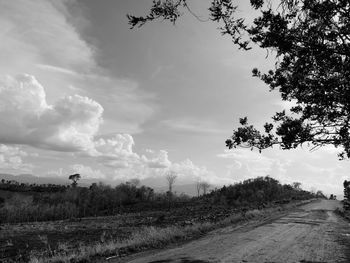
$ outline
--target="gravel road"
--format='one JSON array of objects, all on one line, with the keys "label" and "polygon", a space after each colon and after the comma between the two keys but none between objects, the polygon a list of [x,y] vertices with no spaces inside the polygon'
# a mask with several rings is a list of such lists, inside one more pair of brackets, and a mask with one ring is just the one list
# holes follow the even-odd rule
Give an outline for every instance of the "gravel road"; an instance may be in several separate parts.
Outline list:
[{"label": "gravel road", "polygon": [[297,208],[284,216],[268,222],[253,225],[249,224],[239,228],[228,227],[214,231],[202,238],[175,248],[154,252],[141,253],[129,259],[125,262],[140,263],[175,263],[179,262],[186,263],[229,262],[245,262],[268,263],[277,262],[289,263],[293,262],[308,263],[339,262],[350,263],[350,224],[335,214],[334,210],[340,206],[340,202],[335,200],[319,200]]}]

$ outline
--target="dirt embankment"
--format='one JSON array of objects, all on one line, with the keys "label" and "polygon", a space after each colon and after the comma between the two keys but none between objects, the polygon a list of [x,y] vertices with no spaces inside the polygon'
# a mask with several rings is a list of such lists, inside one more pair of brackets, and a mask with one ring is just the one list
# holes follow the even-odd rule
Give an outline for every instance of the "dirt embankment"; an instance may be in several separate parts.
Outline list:
[{"label": "dirt embankment", "polygon": [[225,262],[254,262],[258,263],[269,262],[281,262],[285,263],[300,262],[308,263],[335,262],[350,263],[350,223],[334,214],[334,210],[340,206],[340,202],[333,200],[321,200],[303,206],[278,219],[258,225],[248,225],[237,228],[228,227],[214,231],[202,238],[184,245],[155,253],[150,252],[142,253],[131,258],[124,259],[123,262],[143,263],[180,262],[186,263]]}]

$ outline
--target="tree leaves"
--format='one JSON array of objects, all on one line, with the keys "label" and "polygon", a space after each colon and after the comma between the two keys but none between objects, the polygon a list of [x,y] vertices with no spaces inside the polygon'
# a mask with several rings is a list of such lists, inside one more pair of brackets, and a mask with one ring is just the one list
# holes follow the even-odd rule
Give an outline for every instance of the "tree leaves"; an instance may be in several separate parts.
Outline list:
[{"label": "tree leaves", "polygon": [[[278,144],[284,149],[295,148],[307,142],[319,147],[328,144],[343,148],[344,151],[339,154],[339,158],[350,157],[349,111],[350,107],[350,65],[350,30],[344,30],[350,27],[349,13],[350,9],[350,2],[309,0],[307,1],[281,1],[282,10],[274,10],[270,8],[263,10],[261,15],[254,20],[254,25],[247,30],[250,35],[250,39],[262,48],[267,48],[276,51],[278,59],[275,69],[263,74],[257,69],[252,70],[253,76],[260,78],[273,90],[278,89],[281,95],[282,100],[293,100],[297,105],[290,108],[290,117],[285,111],[275,114],[273,119],[277,124],[273,143],[266,143],[265,137],[272,131],[265,128],[266,135],[256,132],[252,135],[253,127],[243,130],[239,128],[232,135],[233,143],[229,147],[242,146],[247,147],[247,144],[260,150]],[[249,140],[237,140],[237,136],[244,139],[243,132],[250,136]]]},{"label": "tree leaves", "polygon": [[[244,18],[236,17],[237,4],[232,0],[212,0],[208,9],[210,13],[210,19],[214,22],[220,23],[221,34],[230,36],[233,42],[240,49],[249,50],[252,42],[264,49],[274,51],[276,58],[275,68],[264,74],[257,69],[252,70],[253,76],[259,78],[272,90],[279,90],[282,100],[295,102],[288,112],[284,111],[275,114],[272,118],[275,125],[265,125],[263,133],[247,123],[247,118],[240,119],[241,127],[233,131],[233,135],[226,142],[227,148],[234,148],[238,146],[253,148],[264,149],[277,144],[283,149],[295,148],[305,143],[311,144],[317,147],[329,144],[344,149],[339,155],[340,158],[350,157],[350,16],[350,2],[343,0],[328,1],[318,0],[279,0],[276,7],[268,0],[250,0],[251,7],[260,11],[260,15],[255,18],[253,24],[248,24]],[[149,14],[144,17],[128,16],[131,27],[140,26],[151,20],[161,18],[174,22],[182,15],[178,9],[188,7],[188,0],[160,0],[154,1]]]},{"label": "tree leaves", "polygon": [[143,26],[146,22],[155,20],[162,17],[163,19],[171,21],[174,24],[176,21],[181,15],[179,8],[180,6],[185,7],[186,5],[186,0],[180,0],[176,1],[170,0],[153,0],[153,4],[148,15],[144,16],[136,16],[128,14],[127,15],[128,20],[131,27],[131,29],[137,26],[139,27]]}]

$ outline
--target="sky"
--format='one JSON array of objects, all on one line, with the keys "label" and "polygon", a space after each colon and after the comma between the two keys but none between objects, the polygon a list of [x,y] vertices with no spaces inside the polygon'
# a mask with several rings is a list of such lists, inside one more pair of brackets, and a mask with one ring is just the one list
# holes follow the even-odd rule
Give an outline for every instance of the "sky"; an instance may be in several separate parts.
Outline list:
[{"label": "sky", "polygon": [[[238,126],[238,118],[247,116],[250,123],[261,127],[276,112],[289,106],[281,101],[279,92],[270,92],[267,86],[252,76],[251,70],[256,67],[264,71],[273,68],[274,58],[264,50],[256,48],[248,52],[239,51],[228,38],[221,35],[217,24],[212,22],[201,22],[186,11],[175,25],[165,21],[157,21],[131,31],[125,14],[144,15],[151,6],[152,0],[57,0],[0,0],[0,172],[16,174],[30,173],[37,176],[54,177],[65,177],[74,172],[80,173],[82,178],[100,180],[115,183],[136,178],[150,182],[155,186],[167,185],[163,175],[170,170],[179,174],[175,184],[189,184],[202,180],[217,186],[234,183],[250,178],[269,175],[284,183],[301,182],[304,190],[321,190],[327,194],[342,194],[342,182],[349,177],[350,164],[348,160],[338,161],[336,148],[326,147],[312,152],[307,147],[284,151],[277,147],[266,150],[261,153],[247,149],[227,150],[224,142]],[[207,18],[210,1],[192,0],[188,2],[192,10],[203,19]],[[248,20],[255,16],[248,5],[248,1],[242,1],[238,12]]]}]

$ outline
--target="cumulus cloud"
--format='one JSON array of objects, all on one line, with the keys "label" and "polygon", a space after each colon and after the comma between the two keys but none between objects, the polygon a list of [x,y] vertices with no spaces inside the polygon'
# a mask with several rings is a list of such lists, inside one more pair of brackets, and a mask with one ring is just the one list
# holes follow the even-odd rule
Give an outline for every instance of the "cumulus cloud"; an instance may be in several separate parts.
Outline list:
[{"label": "cumulus cloud", "polygon": [[40,148],[63,151],[86,151],[94,147],[93,137],[97,132],[102,121],[103,108],[100,104],[88,98],[77,95],[64,97],[56,101],[54,105],[49,105],[46,100],[45,90],[33,76],[23,74],[15,77],[8,76],[0,78],[0,124],[2,128],[0,131],[0,142],[8,144],[22,144],[29,145]]},{"label": "cumulus cloud", "polygon": [[287,167],[290,166],[291,162],[287,160],[282,160],[275,158],[268,157],[262,154],[255,151],[251,151],[247,149],[235,149],[233,150],[225,150],[225,152],[217,155],[218,157],[232,160],[231,164],[227,166],[228,172],[227,176],[233,178],[236,182],[251,178],[269,175],[285,183],[292,180],[286,175],[287,173]]},{"label": "cumulus cloud", "polygon": [[[174,169],[181,173],[181,178],[191,180],[201,174],[208,174],[205,168],[196,166],[189,160],[175,163],[169,160],[168,151],[161,150],[139,154],[134,151],[135,142],[130,134],[142,131],[140,125],[154,113],[155,107],[152,101],[154,96],[148,92],[142,92],[136,81],[125,79],[116,79],[96,63],[96,54],[102,51],[90,45],[84,38],[81,28],[86,22],[78,1],[69,1],[37,0],[33,1],[19,0],[0,1],[0,23],[2,30],[0,34],[0,47],[2,51],[0,55],[0,74],[9,76],[0,78],[0,143],[7,144],[7,153],[1,153],[2,167],[30,167],[23,161],[25,153],[10,154],[10,149],[14,149],[19,145],[26,145],[42,149],[65,152],[79,152],[75,157],[80,158],[84,165],[75,165],[75,169],[80,169],[81,173],[102,178],[110,176],[93,166],[86,166],[84,161],[92,159],[104,167],[100,169],[113,170],[115,178],[145,178],[153,176],[163,176],[165,169]],[[215,123],[186,119],[173,122],[166,121],[163,125],[169,128],[186,131],[194,131],[198,128],[210,133],[216,133]],[[69,161],[59,153],[46,152],[49,156],[55,155],[62,164]],[[42,169],[52,170],[47,174],[61,175],[63,171],[55,172],[51,163]],[[100,135],[116,133],[115,131],[126,133],[109,136]],[[15,75],[22,72],[28,72],[29,74]],[[73,169],[68,163],[66,169]],[[85,96],[75,95],[76,91]],[[104,121],[102,126],[102,113]]]},{"label": "cumulus cloud", "polygon": [[115,134],[108,137],[96,139],[94,142],[94,150],[89,153],[98,159],[100,163],[102,163],[107,166],[116,168],[117,169],[129,168],[134,168],[137,166],[152,168],[165,168],[170,167],[171,163],[168,158],[168,153],[163,150],[157,152],[152,150],[147,150],[145,155],[140,155],[134,152],[133,148],[135,144],[133,137],[129,134]]},{"label": "cumulus cloud", "polygon": [[[102,51],[88,42],[85,37],[84,30],[89,26],[89,22],[84,13],[83,3],[74,0],[70,1],[38,0],[33,1],[20,0],[0,1],[0,23],[2,30],[0,34],[0,47],[2,51],[0,55],[0,74],[15,75],[19,73],[27,73],[33,75],[43,83],[46,89],[47,101],[52,103],[63,94],[74,95],[78,89],[80,94],[100,102],[105,110],[105,124],[102,129],[104,133],[117,132],[137,132],[141,131],[140,125],[152,115],[154,106],[149,92],[143,92],[139,89],[137,81],[132,80],[120,79],[108,74],[109,70],[100,67],[96,61]],[[71,87],[75,87],[74,91]]]},{"label": "cumulus cloud", "polygon": [[[213,185],[228,184],[233,183],[232,178],[224,177],[223,178],[216,175],[204,166],[199,166],[189,159],[177,162],[170,161],[168,152],[164,150],[155,150],[147,149],[144,154],[140,154],[134,151],[135,143],[133,137],[129,134],[115,134],[107,136],[99,136],[93,141],[94,147],[88,151],[82,151],[74,156],[78,158],[83,158],[81,163],[67,166],[63,169],[55,170],[51,170],[46,174],[49,176],[65,176],[70,173],[80,173],[83,178],[96,179],[110,181],[126,181],[136,178],[143,180],[150,180],[152,186],[163,186],[165,173],[170,170],[177,174],[177,184],[192,184],[198,180],[205,181]],[[91,160],[91,164],[87,165],[85,164]],[[98,168],[95,167],[98,163]]]},{"label": "cumulus cloud", "polygon": [[2,144],[0,144],[0,169],[7,170],[18,170],[26,172],[31,172],[33,168],[33,164],[26,163],[23,161],[23,157],[27,157],[29,154],[18,147],[13,147]]},{"label": "cumulus cloud", "polygon": [[114,169],[114,176],[112,179],[128,180],[134,178],[144,179],[152,177],[153,178],[158,178],[163,177],[166,171],[171,170],[178,174],[178,179],[183,182],[192,182],[198,180],[198,178],[205,178],[206,180],[214,183],[217,179],[214,174],[208,171],[206,167],[201,167],[194,164],[191,160],[187,159],[181,162],[174,162],[170,161],[167,151],[163,150],[158,151],[147,149],[145,154],[141,155],[135,152],[133,148],[135,144],[133,137],[129,134],[116,134],[108,136],[100,137],[94,141],[94,150],[87,153],[91,155],[84,154],[84,156],[89,156],[95,159],[99,163],[104,165],[105,167]]},{"label": "cumulus cloud", "polygon": [[227,150],[223,153],[216,156],[225,159],[230,162],[227,166],[227,172],[226,176],[232,178],[236,181],[240,181],[259,176],[264,176],[269,175],[283,183],[302,182],[302,189],[309,189],[313,188],[317,190],[321,190],[328,194],[332,193],[339,194],[342,192],[342,182],[346,179],[348,179],[347,172],[350,166],[350,162],[337,160],[336,151],[335,147],[324,147],[317,151],[311,152],[307,149],[296,149],[292,151],[272,151],[267,150],[261,154],[256,151],[251,151],[247,149],[241,149]]},{"label": "cumulus cloud", "polygon": [[178,176],[178,179],[184,183],[191,183],[199,181],[206,182],[212,185],[217,185],[232,184],[233,182],[232,178],[224,176],[221,177],[210,171],[204,166],[199,166],[194,163],[189,159],[176,163],[172,163],[170,167],[169,165],[169,170],[175,171]]},{"label": "cumulus cloud", "polygon": [[209,172],[206,167],[201,167],[194,164],[191,160],[187,159],[181,162],[172,164],[170,168],[172,170],[176,172],[181,176],[190,177],[195,178],[202,177],[208,174]]},{"label": "cumulus cloud", "polygon": [[[123,170],[125,176],[135,177],[134,173],[145,176],[151,172],[144,172],[145,169],[165,168],[171,165],[166,151],[153,152],[141,156],[133,151],[134,143],[133,137],[128,134],[116,134],[109,136],[97,136],[102,122],[103,107],[92,99],[78,95],[61,97],[52,104],[47,103],[45,89],[33,76],[26,74],[14,76],[8,76],[0,77],[0,124],[2,128],[0,132],[0,143],[16,145],[27,145],[38,148],[66,152],[78,152],[81,157],[94,157],[98,163],[110,168]],[[84,174],[97,174],[103,179],[102,173],[92,170],[84,169]],[[19,158],[15,159],[11,157],[12,163],[17,163],[18,168],[21,163]]]},{"label": "cumulus cloud", "polygon": [[167,168],[171,166],[171,163],[168,156],[168,152],[164,150],[160,150],[157,154],[153,151],[152,151],[148,153],[152,155],[148,157],[147,158],[144,154],[142,157],[142,160],[151,168]]},{"label": "cumulus cloud", "polygon": [[118,169],[121,168],[126,168],[140,161],[139,155],[133,152],[134,141],[132,136],[128,134],[116,134],[106,138],[100,138],[94,141],[94,150],[91,155],[96,157],[98,161],[106,166]]},{"label": "cumulus cloud", "polygon": [[109,138],[101,138],[95,141],[95,147],[98,152],[103,156],[108,158],[116,158],[133,157],[137,157],[137,156],[133,151],[134,141],[132,136],[128,134],[116,134]]}]

